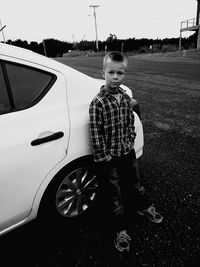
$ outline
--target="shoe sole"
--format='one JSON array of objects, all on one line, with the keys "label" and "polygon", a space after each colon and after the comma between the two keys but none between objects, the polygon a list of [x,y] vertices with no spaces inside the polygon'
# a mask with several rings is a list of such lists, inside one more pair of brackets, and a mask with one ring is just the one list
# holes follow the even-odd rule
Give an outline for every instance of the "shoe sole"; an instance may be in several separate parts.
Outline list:
[{"label": "shoe sole", "polygon": [[[154,220],[147,216],[146,216],[149,220],[155,223],[161,223],[163,219],[164,218],[162,218],[158,220]],[[142,215],[140,216],[145,216],[145,214],[139,211],[137,211],[137,214]]]},{"label": "shoe sole", "polygon": [[125,251],[129,251],[130,249],[129,243],[128,242],[128,246],[125,248],[122,247],[114,241],[115,248],[119,251],[121,252]]}]

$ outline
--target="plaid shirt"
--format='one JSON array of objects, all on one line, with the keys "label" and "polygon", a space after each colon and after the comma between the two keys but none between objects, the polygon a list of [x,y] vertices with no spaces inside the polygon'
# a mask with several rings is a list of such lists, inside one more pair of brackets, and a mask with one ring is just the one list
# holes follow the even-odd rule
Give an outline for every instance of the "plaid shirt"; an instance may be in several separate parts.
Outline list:
[{"label": "plaid shirt", "polygon": [[120,88],[121,99],[120,106],[115,97],[110,94],[102,87],[100,91],[97,95],[92,101],[90,105],[89,111],[90,117],[90,132],[94,155],[94,160],[97,162],[105,160],[106,156],[110,155],[113,156],[120,156],[129,153],[134,147],[135,132],[134,121],[134,114],[132,108],[131,102],[131,98]]}]

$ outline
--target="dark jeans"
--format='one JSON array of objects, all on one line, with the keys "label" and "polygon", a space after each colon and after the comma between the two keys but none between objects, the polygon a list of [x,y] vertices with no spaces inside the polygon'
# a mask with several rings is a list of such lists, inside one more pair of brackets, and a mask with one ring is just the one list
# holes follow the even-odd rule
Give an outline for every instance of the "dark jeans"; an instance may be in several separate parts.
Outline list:
[{"label": "dark jeans", "polygon": [[151,205],[146,195],[141,195],[138,190],[135,189],[135,185],[140,181],[139,173],[137,168],[135,152],[133,149],[131,152],[127,154],[120,157],[113,157],[111,161],[105,162],[96,163],[97,170],[97,174],[99,185],[100,190],[102,194],[110,208],[113,215],[115,221],[115,225],[117,229],[124,228],[124,224],[126,213],[126,207],[132,207],[137,210],[142,210],[147,208]]}]

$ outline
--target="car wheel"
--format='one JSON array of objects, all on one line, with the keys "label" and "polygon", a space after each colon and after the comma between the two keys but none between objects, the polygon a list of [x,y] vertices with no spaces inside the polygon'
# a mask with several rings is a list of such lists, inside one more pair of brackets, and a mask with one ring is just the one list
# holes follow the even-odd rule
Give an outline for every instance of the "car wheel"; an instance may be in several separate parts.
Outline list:
[{"label": "car wheel", "polygon": [[81,160],[70,166],[65,168],[56,176],[47,189],[47,190],[43,197],[39,213],[43,218],[49,218],[53,219],[65,220],[71,218],[75,218],[79,217],[89,211],[93,205],[96,197],[98,185],[95,173],[92,167],[92,162],[87,160]]}]

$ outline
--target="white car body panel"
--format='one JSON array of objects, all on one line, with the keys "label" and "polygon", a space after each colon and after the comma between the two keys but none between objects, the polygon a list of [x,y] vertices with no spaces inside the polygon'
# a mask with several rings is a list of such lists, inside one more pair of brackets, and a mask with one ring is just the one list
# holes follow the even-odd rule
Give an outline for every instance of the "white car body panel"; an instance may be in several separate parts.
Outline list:
[{"label": "white car body panel", "polygon": [[[7,221],[15,217],[16,222],[20,219],[24,219],[29,215],[35,195],[40,185],[50,171],[66,157],[69,138],[69,132],[70,128],[68,111],[66,98],[65,81],[64,76],[57,72],[58,79],[55,84],[43,99],[36,105],[30,108],[20,111],[0,115],[1,134],[0,145],[0,156],[1,158],[0,165],[0,231]],[[64,132],[64,137],[60,139],[37,146],[31,146],[31,141],[40,137],[49,135],[59,131]],[[54,94],[59,88],[60,94]]]},{"label": "white car body panel", "polygon": [[[92,154],[89,133],[89,115],[88,111],[90,102],[98,92],[102,81],[98,81],[63,64],[27,50],[0,43],[0,60],[5,60],[23,64],[53,73],[57,76],[57,80],[45,96],[35,105],[27,109],[0,115],[0,126],[1,130],[0,147],[0,215],[0,235],[7,232],[36,217],[41,199],[48,185],[57,173],[65,166],[72,161],[83,156]],[[137,135],[135,144],[136,154],[138,158],[142,155],[143,145],[143,131],[141,121],[135,112],[135,127]],[[65,135],[60,139],[37,146],[31,146],[31,141],[39,137],[48,135],[60,131]],[[123,87],[130,92],[130,89]]]}]

